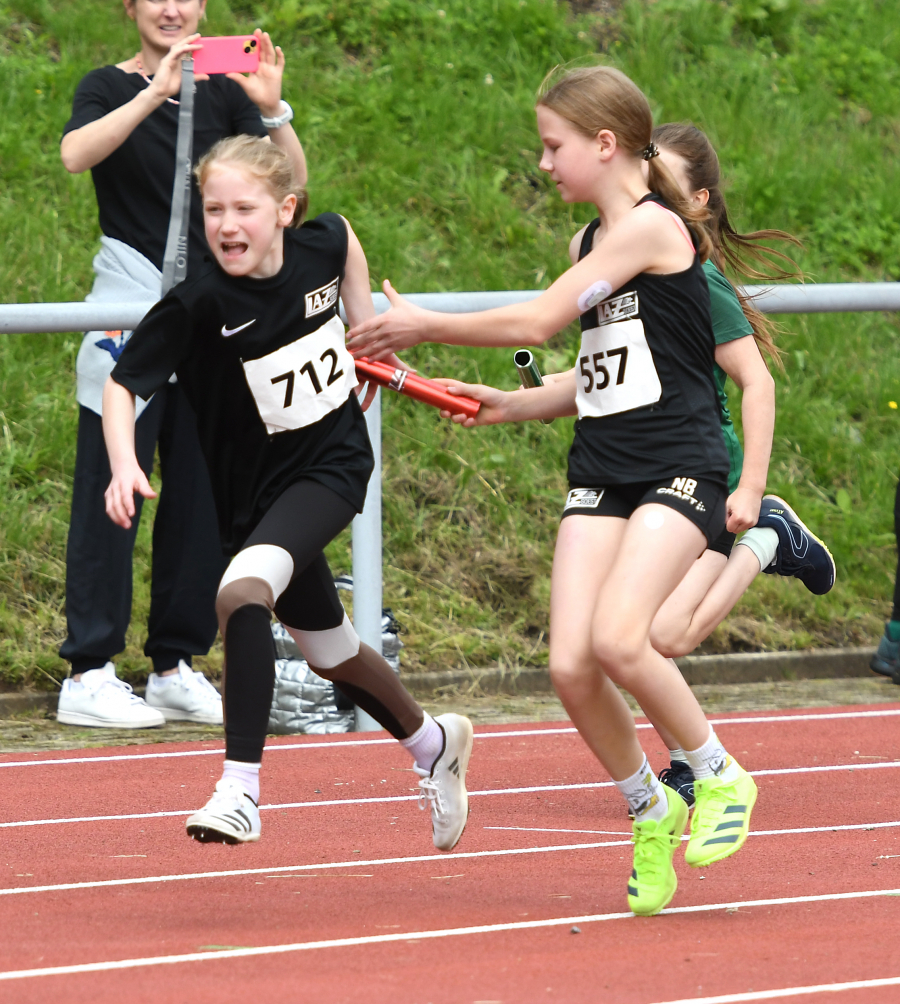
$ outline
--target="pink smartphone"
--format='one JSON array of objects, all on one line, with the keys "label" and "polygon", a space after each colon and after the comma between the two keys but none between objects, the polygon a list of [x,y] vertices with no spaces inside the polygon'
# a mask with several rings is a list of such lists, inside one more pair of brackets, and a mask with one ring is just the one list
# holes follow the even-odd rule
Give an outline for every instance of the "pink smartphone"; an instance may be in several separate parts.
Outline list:
[{"label": "pink smartphone", "polygon": [[255,35],[245,36],[201,37],[196,42],[204,47],[193,52],[194,73],[209,75],[235,72],[244,73],[257,71],[259,64],[259,40]]}]

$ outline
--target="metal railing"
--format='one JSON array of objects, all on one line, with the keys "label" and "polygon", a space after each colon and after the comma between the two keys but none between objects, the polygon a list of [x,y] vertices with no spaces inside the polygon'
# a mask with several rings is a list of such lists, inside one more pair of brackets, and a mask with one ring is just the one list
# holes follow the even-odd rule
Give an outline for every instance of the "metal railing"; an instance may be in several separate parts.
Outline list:
[{"label": "metal railing", "polygon": [[[375,455],[375,466],[364,511],[353,522],[354,623],[361,640],[381,652],[382,572],[381,461],[381,416],[380,391],[365,416]],[[834,284],[782,284],[743,287],[758,308],[765,313],[792,313],[900,311],[900,283],[838,283]],[[0,305],[0,333],[30,334],[95,330],[129,330],[134,328],[153,303],[97,304],[79,301],[67,303],[10,304]],[[404,294],[411,302],[429,309],[450,313],[476,311],[528,301],[539,296],[542,290]],[[357,730],[364,731],[381,728],[367,714],[357,711]],[[389,304],[383,293],[374,295],[376,310],[380,313],[388,309]]]}]

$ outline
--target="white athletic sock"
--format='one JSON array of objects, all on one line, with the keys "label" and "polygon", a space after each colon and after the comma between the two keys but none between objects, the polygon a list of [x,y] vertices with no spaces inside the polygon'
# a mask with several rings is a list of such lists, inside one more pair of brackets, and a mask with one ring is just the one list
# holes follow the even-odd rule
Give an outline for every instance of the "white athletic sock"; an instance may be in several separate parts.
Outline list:
[{"label": "white athletic sock", "polygon": [[671,762],[678,762],[686,764],[689,764],[688,758],[684,750],[680,748],[668,750],[669,756]]},{"label": "white athletic sock", "polygon": [[710,736],[706,743],[695,751],[685,751],[689,763],[696,780],[706,779],[716,777],[726,782],[731,782],[739,776],[739,767],[722,745],[713,729],[710,727]]},{"label": "white athletic sock", "polygon": [[760,564],[760,569],[764,570],[774,561],[779,541],[777,532],[770,527],[753,527],[746,532],[737,543],[749,548],[757,558]]},{"label": "white athletic sock", "polygon": [[261,763],[256,764],[226,760],[224,760],[222,779],[229,778],[235,780],[249,797],[258,805],[260,793],[259,774]]},{"label": "white athletic sock", "polygon": [[423,723],[417,731],[407,738],[399,740],[400,744],[411,754],[420,770],[431,771],[436,760],[442,753],[444,746],[444,733],[440,726],[429,714],[425,713]]},{"label": "white athletic sock", "polygon": [[669,809],[665,788],[653,772],[645,755],[642,766],[636,773],[622,781],[614,781],[616,786],[625,798],[637,822],[652,820],[660,821]]}]

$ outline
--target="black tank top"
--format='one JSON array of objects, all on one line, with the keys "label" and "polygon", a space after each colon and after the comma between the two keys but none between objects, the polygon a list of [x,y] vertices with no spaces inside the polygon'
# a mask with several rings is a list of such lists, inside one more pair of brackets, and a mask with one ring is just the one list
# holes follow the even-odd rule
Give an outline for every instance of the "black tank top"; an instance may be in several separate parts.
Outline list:
[{"label": "black tank top", "polygon": [[[683,272],[667,274],[640,273],[581,316],[582,342],[577,364],[579,417],[569,454],[568,477],[572,487],[594,487],[699,475],[726,485],[730,465],[723,439],[713,374],[715,343],[711,322],[709,292],[699,256],[695,253],[693,264]],[[600,219],[594,220],[585,230],[578,260],[589,254]],[[651,192],[637,204],[651,201],[668,208],[659,196]]]}]

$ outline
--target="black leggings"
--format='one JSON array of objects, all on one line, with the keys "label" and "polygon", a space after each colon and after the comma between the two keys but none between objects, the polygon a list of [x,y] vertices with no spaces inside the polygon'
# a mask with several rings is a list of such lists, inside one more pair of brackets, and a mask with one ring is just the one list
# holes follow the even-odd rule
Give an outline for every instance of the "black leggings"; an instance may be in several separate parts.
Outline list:
[{"label": "black leggings", "polygon": [[317,482],[306,480],[291,485],[278,497],[244,544],[241,554],[258,545],[271,545],[289,554],[293,564],[289,582],[277,597],[269,581],[274,577],[262,551],[257,575],[252,562],[218,592],[217,610],[225,644],[226,664],[224,695],[226,758],[243,762],[258,762],[263,751],[273,693],[275,653],[271,630],[271,612],[287,627],[303,632],[334,632],[342,661],[328,660],[324,669],[308,658],[313,669],[339,685],[341,690],[397,738],[407,738],[423,724],[423,712],[402,685],[389,664],[371,648],[361,645],[349,625],[339,632],[346,618],[322,549],[351,522],[356,511],[343,498]]}]

